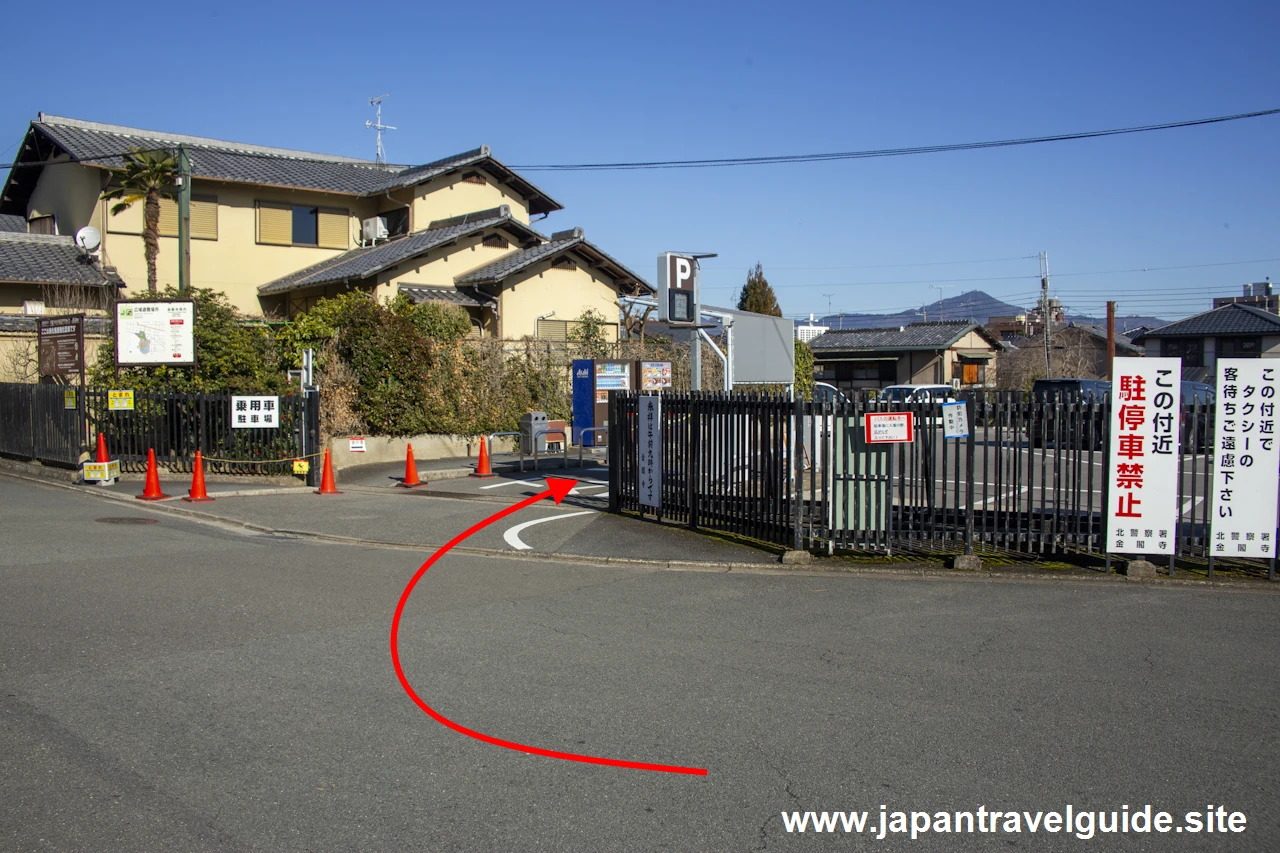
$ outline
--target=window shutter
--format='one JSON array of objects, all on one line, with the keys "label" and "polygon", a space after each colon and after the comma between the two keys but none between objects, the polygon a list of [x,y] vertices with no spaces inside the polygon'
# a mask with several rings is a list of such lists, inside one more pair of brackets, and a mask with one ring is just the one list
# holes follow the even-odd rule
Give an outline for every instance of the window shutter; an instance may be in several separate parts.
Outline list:
[{"label": "window shutter", "polygon": [[[162,196],[159,200],[160,213],[158,227],[159,235],[165,237],[178,237],[178,208],[176,200]],[[144,208],[144,228],[145,226],[145,200],[137,203]]]},{"label": "window shutter", "polygon": [[288,205],[275,204],[266,202],[258,202],[258,242],[266,244],[281,245],[292,245],[292,207]]},{"label": "window shutter", "polygon": [[348,211],[344,210],[320,208],[318,215],[318,245],[323,248],[340,249],[346,250],[349,246],[349,238],[350,232]]},{"label": "window shutter", "polygon": [[[217,240],[217,201],[215,196],[193,196],[191,203],[191,238]],[[177,237],[179,228],[177,199],[160,198],[159,235],[166,237]]]},{"label": "window shutter", "polygon": [[217,219],[218,213],[217,198],[213,196],[193,196],[190,209],[191,217],[191,234],[192,238],[216,240],[218,236]]},{"label": "window shutter", "polygon": [[568,326],[570,321],[560,320],[537,319],[537,337],[540,339],[561,342],[567,341]]}]

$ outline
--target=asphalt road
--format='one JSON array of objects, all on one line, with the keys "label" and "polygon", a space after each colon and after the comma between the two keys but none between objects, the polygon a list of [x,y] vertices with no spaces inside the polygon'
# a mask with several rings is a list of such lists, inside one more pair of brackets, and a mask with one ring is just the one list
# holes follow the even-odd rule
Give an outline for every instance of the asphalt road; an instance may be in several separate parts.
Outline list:
[{"label": "asphalt road", "polygon": [[[437,710],[480,732],[553,749],[708,768],[705,778],[575,764],[513,752],[464,737],[427,718],[404,694],[389,663],[388,631],[395,600],[426,554],[250,535],[0,478],[0,589],[0,850],[762,850],[827,848],[905,850],[1263,850],[1280,848],[1277,594],[1105,582],[1006,582],[759,573],[680,572],[496,558],[446,557],[423,579],[405,611],[401,650],[410,682]],[[1088,842],[1056,834],[926,835],[919,839],[786,833],[780,812],[796,810],[892,810],[1135,809],[1147,803],[1179,815],[1211,803],[1248,816],[1244,834],[1099,835]],[[100,523],[120,517],[159,520],[154,525]],[[477,519],[494,505],[472,500]]]}]

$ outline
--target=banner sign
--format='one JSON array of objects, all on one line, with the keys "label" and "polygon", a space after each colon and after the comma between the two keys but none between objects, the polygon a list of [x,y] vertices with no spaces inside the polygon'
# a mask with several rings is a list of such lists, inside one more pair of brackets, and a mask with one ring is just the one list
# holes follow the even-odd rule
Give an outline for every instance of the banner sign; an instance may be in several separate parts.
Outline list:
[{"label": "banner sign", "polygon": [[661,413],[660,408],[661,398],[656,396],[646,396],[638,398],[638,437],[639,441],[638,472],[638,489],[639,501],[641,505],[659,508],[661,504],[662,465],[661,460]]},{"label": "banner sign", "polygon": [[963,438],[969,436],[969,429],[966,403],[957,401],[958,402],[945,403],[941,405],[943,416],[944,438]]},{"label": "banner sign", "polygon": [[914,441],[914,434],[913,413],[909,412],[895,413],[866,413],[865,418],[865,439],[867,443],[909,443]]},{"label": "banner sign", "polygon": [[117,365],[195,365],[194,331],[195,303],[189,300],[155,301],[117,303],[115,328]]},{"label": "banner sign", "polygon": [[1277,476],[1280,471],[1280,448],[1276,441],[1276,404],[1280,391],[1280,370],[1267,359],[1217,359],[1216,435],[1212,449],[1214,478],[1211,526],[1213,545],[1211,553],[1216,556],[1255,557],[1274,558],[1277,515]]},{"label": "banner sign", "polygon": [[1168,554],[1173,552],[1179,516],[1177,501],[1179,471],[1181,358],[1115,358],[1113,372],[1109,465],[1110,504],[1108,508],[1107,553]]},{"label": "banner sign", "polygon": [[278,409],[278,396],[232,396],[231,401],[232,428],[279,428]]},{"label": "banner sign", "polygon": [[37,318],[38,358],[39,374],[44,375],[62,375],[84,373],[84,326],[85,314],[69,315]]}]

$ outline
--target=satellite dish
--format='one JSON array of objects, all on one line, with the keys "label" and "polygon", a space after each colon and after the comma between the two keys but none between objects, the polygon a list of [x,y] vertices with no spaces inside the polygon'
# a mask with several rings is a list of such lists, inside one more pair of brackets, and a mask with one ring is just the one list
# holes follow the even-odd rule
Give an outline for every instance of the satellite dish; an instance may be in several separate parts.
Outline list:
[{"label": "satellite dish", "polygon": [[77,231],[74,239],[77,246],[87,252],[91,252],[97,249],[101,242],[101,235],[98,229],[91,226],[86,226]]}]

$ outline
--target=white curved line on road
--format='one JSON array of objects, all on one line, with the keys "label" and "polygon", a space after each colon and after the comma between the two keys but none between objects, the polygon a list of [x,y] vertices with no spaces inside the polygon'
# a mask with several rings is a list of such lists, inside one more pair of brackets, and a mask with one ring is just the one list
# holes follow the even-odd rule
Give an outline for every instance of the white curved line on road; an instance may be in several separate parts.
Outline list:
[{"label": "white curved line on road", "polygon": [[524,530],[532,526],[547,522],[585,515],[597,514],[593,511],[586,511],[555,515],[522,523],[512,527],[504,532],[503,536],[508,545],[518,550],[531,550],[532,546],[525,543],[519,538],[519,534]]}]

